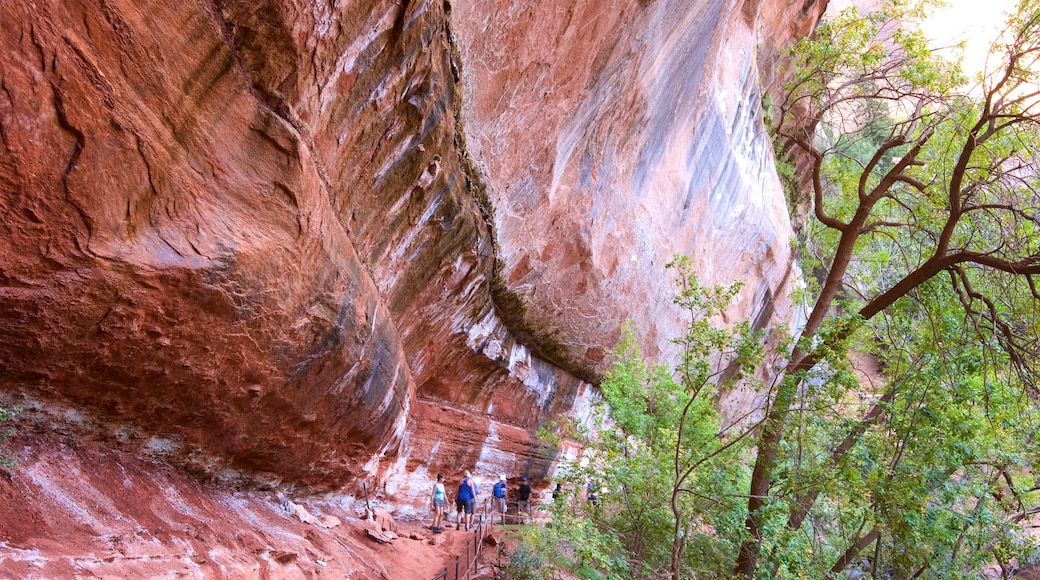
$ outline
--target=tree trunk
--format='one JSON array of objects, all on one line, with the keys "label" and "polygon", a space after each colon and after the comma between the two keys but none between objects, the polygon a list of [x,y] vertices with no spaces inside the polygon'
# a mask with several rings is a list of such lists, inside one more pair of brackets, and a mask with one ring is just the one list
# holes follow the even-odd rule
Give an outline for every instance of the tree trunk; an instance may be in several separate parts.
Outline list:
[{"label": "tree trunk", "polygon": [[[734,571],[736,575],[748,579],[752,578],[756,568],[762,534],[760,523],[761,511],[770,493],[773,469],[782,433],[784,420],[792,402],[799,383],[792,378],[781,382],[776,399],[768,411],[762,426],[762,433],[758,442],[758,451],[751,480],[746,525],[749,536],[741,545]],[[788,377],[795,376],[789,373]]]},{"label": "tree trunk", "polygon": [[828,574],[828,578],[835,578],[837,574],[841,573],[863,549],[873,542],[879,537],[880,533],[877,529],[874,529],[848,548],[832,567]]},{"label": "tree trunk", "polygon": [[681,512],[678,503],[679,491],[678,487],[674,487],[672,491],[671,506],[673,514],[674,523],[673,534],[673,542],[671,558],[671,580],[682,580],[680,575],[681,571],[681,560],[685,542],[685,534],[682,534],[682,521]]}]

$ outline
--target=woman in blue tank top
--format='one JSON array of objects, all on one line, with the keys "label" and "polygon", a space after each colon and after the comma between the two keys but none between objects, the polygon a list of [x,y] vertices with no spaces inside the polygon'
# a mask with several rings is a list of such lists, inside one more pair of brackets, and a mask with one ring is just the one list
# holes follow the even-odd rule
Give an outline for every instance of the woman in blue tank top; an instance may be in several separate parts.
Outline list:
[{"label": "woman in blue tank top", "polygon": [[442,533],[441,522],[445,512],[446,504],[446,494],[443,481],[444,475],[439,473],[437,476],[437,480],[434,486],[432,500],[434,512],[434,522],[431,528],[433,534]]}]

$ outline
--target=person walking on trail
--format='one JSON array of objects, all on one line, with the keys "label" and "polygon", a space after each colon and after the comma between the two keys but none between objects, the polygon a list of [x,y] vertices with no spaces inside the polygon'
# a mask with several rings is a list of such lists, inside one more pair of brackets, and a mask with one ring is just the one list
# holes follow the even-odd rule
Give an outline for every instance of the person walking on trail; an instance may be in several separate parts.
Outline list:
[{"label": "person walking on trail", "polygon": [[506,476],[503,474],[496,483],[493,488],[493,493],[496,511],[501,514],[500,515],[503,526],[505,522],[505,517],[507,510],[506,493],[507,489]]},{"label": "person walking on trail", "polygon": [[434,521],[431,529],[432,533],[437,534],[442,532],[441,524],[445,514],[446,506],[446,493],[443,481],[444,475],[440,472],[437,476],[437,480],[433,488],[432,501],[434,512]]},{"label": "person walking on trail", "polygon": [[459,530],[463,521],[465,521],[466,530],[471,529],[473,520],[474,508],[476,496],[476,490],[472,481],[472,477],[470,472],[466,471],[463,479],[459,486],[456,496],[457,520],[456,530]]},{"label": "person walking on trail", "polygon": [[590,481],[587,486],[586,491],[587,494],[586,497],[587,502],[594,506],[598,505],[597,491],[597,487],[595,482]]},{"label": "person walking on trail", "polygon": [[530,498],[531,492],[531,488],[526,477],[522,477],[518,492],[518,510],[522,523],[526,523],[524,513],[529,518],[531,513]]}]

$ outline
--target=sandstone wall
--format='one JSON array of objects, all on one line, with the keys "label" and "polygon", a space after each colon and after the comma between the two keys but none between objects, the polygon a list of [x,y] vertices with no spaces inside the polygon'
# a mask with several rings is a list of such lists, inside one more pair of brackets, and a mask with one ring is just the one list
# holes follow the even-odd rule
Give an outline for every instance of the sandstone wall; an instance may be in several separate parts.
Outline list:
[{"label": "sandstone wall", "polygon": [[6,580],[93,578],[128,579],[184,578],[201,579],[214,578],[300,580],[319,578],[350,578],[354,580],[428,580],[450,566],[471,540],[471,534],[453,531],[436,537],[421,523],[397,522],[398,539],[388,545],[375,542],[366,533],[379,525],[357,517],[366,510],[365,502],[287,497],[260,491],[238,490],[204,483],[168,466],[146,461],[76,437],[48,434],[17,439],[20,463],[14,478],[0,477],[0,505],[5,517],[0,518],[0,575]]},{"label": "sandstone wall", "polygon": [[[646,332],[645,353],[667,361],[677,322],[664,263],[676,252],[692,254],[708,282],[748,281],[734,315],[767,321],[794,317],[784,297],[790,280],[789,224],[759,122],[758,45],[772,46],[816,22],[812,0],[797,15],[778,11],[783,2],[746,0],[547,1],[534,6],[465,1],[119,0],[17,0],[0,4],[0,204],[6,235],[0,237],[0,387],[6,400],[53,420],[55,409],[75,409],[83,429],[134,453],[150,454],[224,480],[264,478],[319,489],[354,489],[364,478],[405,499],[425,494],[432,473],[464,470],[542,477],[554,459],[534,442],[533,431],[561,413],[584,414],[621,320],[631,318]],[[743,394],[733,405],[754,404],[754,394]]]},{"label": "sandstone wall", "polygon": [[6,2],[0,9],[5,62],[0,113],[3,122],[2,211],[8,234],[2,237],[0,361],[5,387],[67,400],[101,416],[141,444],[159,436],[168,455],[206,472],[224,467],[278,472],[288,479],[317,484],[353,471],[349,463],[391,444],[402,434],[413,389],[399,334],[378,287],[340,221],[336,197],[305,124],[261,95],[241,57],[226,43],[219,10],[198,2]]}]

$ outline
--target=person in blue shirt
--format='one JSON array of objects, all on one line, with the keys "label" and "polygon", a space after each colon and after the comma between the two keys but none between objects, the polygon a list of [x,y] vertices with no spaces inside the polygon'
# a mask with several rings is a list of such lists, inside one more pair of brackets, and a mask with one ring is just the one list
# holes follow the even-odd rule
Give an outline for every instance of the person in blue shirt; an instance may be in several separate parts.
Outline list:
[{"label": "person in blue shirt", "polygon": [[473,521],[474,508],[476,496],[476,489],[472,481],[472,477],[470,472],[466,471],[463,479],[459,486],[456,496],[457,520],[456,530],[459,530],[463,521],[465,520],[466,530],[471,529]]},{"label": "person in blue shirt", "polygon": [[493,488],[493,493],[496,511],[500,514],[502,524],[504,525],[505,521],[505,517],[507,510],[507,503],[506,499],[507,483],[506,476],[503,474],[496,483]]}]

